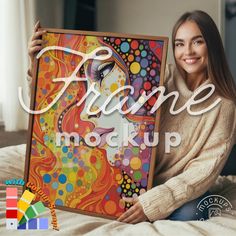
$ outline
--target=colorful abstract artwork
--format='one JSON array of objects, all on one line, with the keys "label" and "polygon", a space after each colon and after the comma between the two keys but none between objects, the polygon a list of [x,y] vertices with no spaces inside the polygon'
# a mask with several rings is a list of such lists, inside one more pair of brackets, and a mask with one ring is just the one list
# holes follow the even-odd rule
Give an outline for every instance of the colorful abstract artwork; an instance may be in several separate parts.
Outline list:
[{"label": "colorful abstract artwork", "polygon": [[158,93],[153,94],[145,103],[143,94],[149,95],[162,84],[166,55],[167,39],[162,37],[153,37],[71,31],[64,31],[48,30],[44,39],[48,41],[43,50],[39,53],[32,92],[32,103],[31,109],[39,112],[31,115],[27,160],[25,172],[25,179],[40,187],[43,191],[58,208],[88,214],[111,218],[116,218],[132,205],[125,202],[123,197],[137,197],[151,188],[155,158],[155,148],[147,144],[147,139],[151,143],[154,137],[154,132],[158,132],[158,123],[161,115],[156,111],[152,113],[151,110],[158,98]]}]

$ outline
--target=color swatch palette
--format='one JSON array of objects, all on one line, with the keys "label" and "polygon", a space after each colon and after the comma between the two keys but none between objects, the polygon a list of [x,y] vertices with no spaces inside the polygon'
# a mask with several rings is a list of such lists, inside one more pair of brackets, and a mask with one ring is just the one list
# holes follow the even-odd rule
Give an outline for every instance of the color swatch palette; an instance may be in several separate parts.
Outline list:
[{"label": "color swatch palette", "polygon": [[[6,188],[6,229],[32,230],[43,229],[48,229],[48,219],[46,218],[34,218],[36,217],[40,214],[46,211],[46,209],[42,202],[40,201],[34,204],[35,205],[30,205],[30,204],[33,200],[35,198],[35,194],[34,194],[27,190],[25,190],[22,196],[18,202],[17,201],[17,188]],[[18,222],[19,220],[19,224],[18,226]]]}]

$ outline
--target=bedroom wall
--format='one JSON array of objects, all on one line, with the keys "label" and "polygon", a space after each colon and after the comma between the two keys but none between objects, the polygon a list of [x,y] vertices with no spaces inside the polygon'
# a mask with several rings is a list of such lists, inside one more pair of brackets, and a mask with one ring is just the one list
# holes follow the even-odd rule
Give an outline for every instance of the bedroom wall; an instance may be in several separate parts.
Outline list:
[{"label": "bedroom wall", "polygon": [[40,19],[41,25],[42,27],[55,28],[63,28],[63,24],[64,8],[64,0],[49,0],[51,1],[45,0],[35,0],[35,10],[36,20]]},{"label": "bedroom wall", "polygon": [[236,29],[235,31],[236,25],[236,16],[234,16],[234,17],[230,19],[226,19],[225,30],[225,42],[226,54],[229,61],[229,65],[235,81],[236,81],[236,65],[235,67],[236,61],[236,43],[235,45],[236,39]]},{"label": "bedroom wall", "polygon": [[[97,0],[97,30],[100,31],[132,33],[136,34],[159,35],[168,36],[170,39],[172,27],[181,14],[185,12],[198,9],[208,12],[215,21],[222,35],[224,34],[222,27],[223,26],[222,15],[224,11],[224,5],[222,0],[187,0],[180,0],[176,1],[170,0],[128,0]],[[173,61],[171,49],[169,45],[169,52],[168,61]]]}]

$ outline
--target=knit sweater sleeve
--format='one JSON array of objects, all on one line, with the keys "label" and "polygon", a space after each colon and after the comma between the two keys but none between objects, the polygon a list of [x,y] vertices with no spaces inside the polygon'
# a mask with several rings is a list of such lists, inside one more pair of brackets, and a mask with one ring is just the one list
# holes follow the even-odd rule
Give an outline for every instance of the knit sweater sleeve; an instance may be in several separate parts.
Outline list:
[{"label": "knit sweater sleeve", "polygon": [[222,104],[217,117],[218,117],[213,127],[209,130],[205,130],[202,132],[209,132],[210,134],[208,139],[197,156],[186,165],[183,172],[174,177],[171,178],[163,184],[155,187],[143,194],[139,196],[139,200],[143,208],[144,212],[150,221],[153,221],[166,218],[169,215],[175,210],[187,202],[197,198],[207,191],[214,182],[222,170],[232,148],[235,143],[236,121],[236,113],[235,106],[231,101],[226,103]]}]

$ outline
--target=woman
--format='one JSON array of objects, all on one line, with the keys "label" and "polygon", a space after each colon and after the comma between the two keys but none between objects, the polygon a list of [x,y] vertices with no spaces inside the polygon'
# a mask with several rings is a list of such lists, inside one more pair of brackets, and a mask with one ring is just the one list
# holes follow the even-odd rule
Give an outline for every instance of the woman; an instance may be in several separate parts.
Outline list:
[{"label": "woman", "polygon": [[215,85],[216,91],[213,97],[195,107],[196,111],[204,108],[211,104],[219,97],[222,99],[220,104],[212,110],[200,116],[191,116],[186,112],[181,113],[176,116],[171,115],[168,110],[170,102],[164,105],[163,110],[161,126],[161,133],[171,131],[175,131],[179,133],[182,139],[181,145],[173,150],[168,155],[164,151],[164,147],[161,143],[158,147],[157,165],[154,177],[154,182],[159,185],[139,197],[134,206],[120,217],[119,220],[124,222],[135,223],[145,220],[146,216],[150,221],[167,218],[173,220],[200,220],[207,219],[206,212],[196,215],[198,202],[205,197],[209,193],[206,193],[220,173],[235,142],[235,126],[236,114],[235,110],[236,96],[236,90],[235,85],[226,61],[224,51],[219,33],[215,24],[208,14],[201,11],[195,11],[182,15],[173,28],[172,39],[172,43],[177,70],[171,67],[167,68],[166,79],[165,84],[169,92],[178,90],[180,96],[177,107],[184,103],[193,93],[198,87],[211,83]]},{"label": "woman", "polygon": [[[118,218],[119,221],[130,223],[138,223],[146,220],[153,221],[161,219],[184,220],[193,220],[208,219],[205,215],[196,215],[196,211],[197,203],[208,194],[208,190],[220,173],[235,142],[236,113],[235,109],[236,97],[236,88],[226,62],[225,56],[220,36],[216,26],[210,16],[201,11],[195,11],[182,15],[173,28],[172,41],[173,48],[176,65],[176,69],[171,66],[167,67],[165,86],[169,92],[174,91],[178,91],[180,95],[176,107],[177,108],[183,105],[192,95],[194,90],[201,86],[211,83],[215,85],[216,91],[209,99],[204,102],[193,107],[193,111],[198,111],[207,107],[214,102],[217,98],[221,98],[221,102],[212,110],[202,115],[196,116],[192,116],[185,111],[175,116],[169,113],[170,100],[166,102],[162,105],[162,111],[161,134],[160,141],[164,136],[164,132],[178,132],[182,140],[181,145],[172,149],[170,153],[165,153],[163,141],[158,145],[156,167],[154,178],[154,183],[158,185],[135,199],[126,199],[127,202],[133,202],[134,204],[131,208]],[[31,57],[39,48],[35,48],[43,42],[33,39],[29,47],[29,53]]]}]

